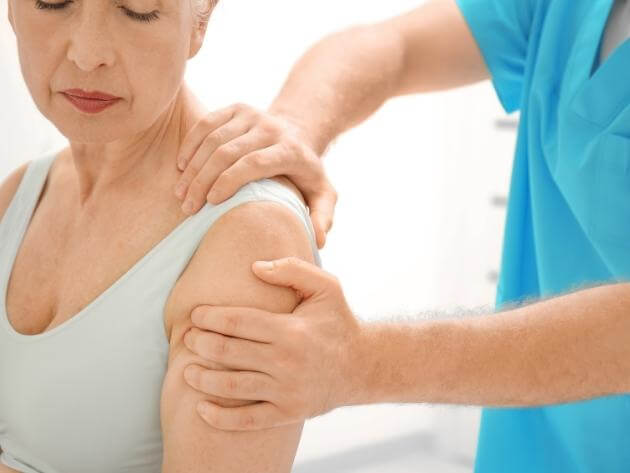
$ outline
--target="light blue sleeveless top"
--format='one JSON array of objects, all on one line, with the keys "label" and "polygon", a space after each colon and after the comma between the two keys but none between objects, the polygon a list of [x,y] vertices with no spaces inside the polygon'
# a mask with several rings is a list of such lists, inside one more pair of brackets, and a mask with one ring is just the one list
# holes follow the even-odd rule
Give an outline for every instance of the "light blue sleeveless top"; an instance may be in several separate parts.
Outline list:
[{"label": "light blue sleeveless top", "polygon": [[306,226],[317,265],[321,265],[308,210],[292,191],[276,181],[265,179],[248,184],[230,199],[216,207],[208,203],[196,214],[187,218],[105,291],[71,319],[48,331],[37,335],[23,335],[13,329],[6,314],[6,294],[13,263],[57,152],[31,162],[11,203],[0,223],[0,436],[1,462],[21,472],[34,473],[160,473],[162,460],[162,443],[160,421],[160,401],[162,382],[166,372],[169,347],[164,330],[164,308],[170,292],[209,229],[220,216],[240,204],[253,201],[273,201],[288,206]]}]

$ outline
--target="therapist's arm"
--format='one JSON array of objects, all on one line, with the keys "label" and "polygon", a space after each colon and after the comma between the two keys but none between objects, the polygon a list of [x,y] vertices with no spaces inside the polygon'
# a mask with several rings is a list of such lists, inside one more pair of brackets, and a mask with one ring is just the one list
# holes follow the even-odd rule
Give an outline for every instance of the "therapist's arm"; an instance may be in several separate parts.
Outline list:
[{"label": "therapist's arm", "polygon": [[290,472],[302,429],[302,422],[263,431],[247,433],[230,433],[211,428],[198,416],[196,406],[200,400],[211,400],[225,406],[255,405],[250,402],[232,401],[221,397],[204,395],[191,389],[184,380],[184,369],[191,364],[223,370],[223,365],[207,361],[187,349],[184,343],[184,336],[191,327],[191,310],[199,304],[247,305],[267,310],[283,311],[292,310],[299,301],[294,292],[288,289],[269,286],[256,279],[251,272],[250,265],[257,259],[291,255],[307,261],[313,261],[312,250],[303,224],[287,207],[271,202],[254,202],[241,205],[225,214],[211,227],[196,253],[174,288],[165,311],[173,322],[169,332],[170,346],[168,369],[162,389],[161,418],[164,443],[163,473],[188,472],[243,473],[247,472],[268,473]]},{"label": "therapist's arm", "polygon": [[[418,321],[358,322],[347,305],[340,286],[335,278],[314,266],[283,259],[267,270],[255,269],[256,274],[269,283],[290,286],[308,296],[296,310],[276,322],[275,315],[208,306],[196,323],[199,327],[226,335],[254,340],[264,337],[275,349],[273,354],[255,364],[257,371],[273,373],[278,382],[263,391],[239,384],[238,372],[219,377],[212,373],[192,386],[201,392],[218,393],[238,399],[265,399],[277,408],[273,416],[259,419],[250,428],[242,422],[253,414],[248,408],[230,409],[214,406],[205,418],[208,423],[227,430],[261,428],[315,416],[340,406],[376,403],[448,403],[490,406],[531,406],[579,401],[603,396],[630,393],[630,284],[613,284],[586,289],[487,315],[462,314],[457,318],[418,317]],[[213,355],[212,359],[228,366],[243,358],[256,359],[257,345],[250,343],[230,346],[227,353]],[[195,346],[213,347],[213,341],[202,332],[194,342]],[[250,327],[234,322],[253,315],[257,322]],[[292,361],[279,369],[278,362],[283,356]]]},{"label": "therapist's arm", "polygon": [[328,36],[311,48],[295,65],[279,95],[270,110],[294,121],[304,130],[315,150],[321,153],[337,135],[367,119],[388,99],[399,95],[448,89],[473,83],[489,78],[489,73],[476,43],[459,9],[454,0],[432,0],[412,11],[380,23],[356,27]]},{"label": "therapist's arm", "polygon": [[[363,397],[358,402],[424,402],[470,404],[489,406],[529,406],[585,400],[601,396],[630,393],[630,284],[615,284],[586,289],[495,314],[458,319],[419,322],[415,324],[374,324],[366,331],[365,354],[368,358],[366,365],[356,367],[365,370]],[[377,346],[380,360],[374,356]]]},{"label": "therapist's arm", "polygon": [[[380,23],[356,27],[328,36],[315,45],[296,63],[281,91],[267,113],[239,104],[212,113],[198,123],[186,138],[179,157],[184,171],[180,179],[181,188],[177,195],[184,201],[190,201],[192,212],[199,210],[206,199],[215,204],[223,201],[248,182],[265,177],[287,175],[300,189],[308,202],[320,249],[324,245],[326,233],[332,226],[336,194],[325,175],[319,158],[338,135],[365,120],[390,98],[405,94],[442,90],[470,84],[488,78],[489,73],[476,43],[454,0],[433,0],[412,11]],[[232,125],[247,129],[246,138],[228,141],[225,136],[233,136]]]}]

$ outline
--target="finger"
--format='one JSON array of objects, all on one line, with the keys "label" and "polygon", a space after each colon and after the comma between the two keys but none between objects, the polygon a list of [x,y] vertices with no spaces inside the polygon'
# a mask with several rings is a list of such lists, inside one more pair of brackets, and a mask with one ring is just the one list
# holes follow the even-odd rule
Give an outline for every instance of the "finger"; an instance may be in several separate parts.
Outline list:
[{"label": "finger", "polygon": [[213,332],[203,331],[194,327],[184,335],[184,342],[188,349],[205,359],[218,363],[227,368],[238,370],[242,370],[266,372],[269,366],[273,366],[271,351],[271,345],[237,338],[227,337]]},{"label": "finger", "polygon": [[199,415],[211,426],[217,429],[227,431],[254,431],[272,428],[293,423],[292,421],[283,418],[276,406],[268,402],[262,402],[247,406],[226,408],[207,401],[201,401],[197,406]]},{"label": "finger", "polygon": [[292,165],[292,163],[287,162],[286,152],[283,146],[279,144],[275,144],[266,148],[257,150],[250,153],[235,162],[231,167],[226,170],[217,178],[209,195],[209,201],[214,204],[222,202],[232,196],[242,187],[247,183],[261,179],[286,174]]},{"label": "finger", "polygon": [[336,278],[315,265],[294,257],[290,257],[268,262],[262,261],[255,262],[252,266],[252,270],[257,277],[268,283],[278,286],[282,286],[291,288],[298,292],[305,298],[310,298],[315,294],[323,292],[334,284]]},{"label": "finger", "polygon": [[202,306],[197,306],[192,311],[191,318],[196,327],[228,336],[260,342],[269,343],[278,338],[278,334],[282,334],[284,330],[285,314],[272,313],[253,308]]},{"label": "finger", "polygon": [[185,137],[178,153],[178,168],[183,171],[190,160],[209,133],[213,132],[214,130],[223,125],[233,118],[235,112],[234,108],[230,106],[210,113],[197,122],[189,131]]},{"label": "finger", "polygon": [[211,370],[195,364],[190,364],[184,371],[184,376],[188,384],[195,389],[205,394],[235,400],[264,401],[272,401],[272,384],[275,381],[268,375],[263,373],[246,371],[229,371]]},{"label": "finger", "polygon": [[188,197],[193,199],[198,205],[202,205],[207,201],[207,197],[218,176],[240,159],[245,156],[257,150],[266,148],[272,144],[271,136],[261,134],[258,130],[253,129],[218,147],[211,156],[207,158],[201,169],[191,183],[188,190]]},{"label": "finger", "polygon": [[[221,146],[248,132],[250,128],[250,125],[245,118],[241,118],[237,117],[218,128],[208,135],[197,150],[179,179],[177,187],[178,190],[186,188],[186,198],[183,207],[184,212],[190,214],[194,213],[200,208],[201,203],[193,201],[188,194],[188,189],[191,183],[196,177],[215,151]],[[189,202],[193,204],[190,211],[185,210]]]},{"label": "finger", "polygon": [[317,243],[319,250],[324,247],[326,240],[326,236],[332,227],[335,208],[337,200],[336,192],[327,192],[318,194],[311,198],[308,202],[311,220],[316,234]]}]

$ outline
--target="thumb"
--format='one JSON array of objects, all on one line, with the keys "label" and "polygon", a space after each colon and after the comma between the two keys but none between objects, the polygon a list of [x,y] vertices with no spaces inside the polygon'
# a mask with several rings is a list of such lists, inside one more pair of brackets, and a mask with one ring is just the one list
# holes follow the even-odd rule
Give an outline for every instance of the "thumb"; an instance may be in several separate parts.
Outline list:
[{"label": "thumb", "polygon": [[309,298],[316,294],[324,291],[331,283],[332,277],[317,266],[295,257],[289,257],[273,261],[257,261],[252,265],[252,269],[255,275],[260,279],[272,285],[288,287],[300,293],[305,298]]},{"label": "thumb", "polygon": [[324,193],[314,196],[308,203],[310,211],[310,216],[316,235],[318,249],[322,249],[326,242],[326,236],[332,227],[335,208],[337,198],[335,194]]}]

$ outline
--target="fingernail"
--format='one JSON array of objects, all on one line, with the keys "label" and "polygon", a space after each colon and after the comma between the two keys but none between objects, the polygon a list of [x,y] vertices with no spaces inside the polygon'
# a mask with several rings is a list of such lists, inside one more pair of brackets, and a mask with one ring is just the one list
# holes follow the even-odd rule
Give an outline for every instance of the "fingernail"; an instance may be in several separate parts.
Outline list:
[{"label": "fingernail", "polygon": [[184,193],[186,189],[186,187],[184,183],[183,182],[178,184],[175,190],[175,195],[180,199],[184,197]]},{"label": "fingernail", "polygon": [[258,268],[265,271],[269,271],[273,269],[273,264],[272,262],[264,261],[257,261],[255,263]]},{"label": "fingernail", "polygon": [[194,202],[190,199],[189,199],[183,204],[182,208],[183,212],[187,214],[191,214],[193,212],[194,206]]}]

